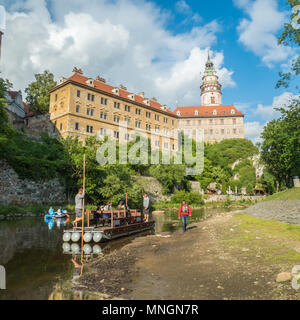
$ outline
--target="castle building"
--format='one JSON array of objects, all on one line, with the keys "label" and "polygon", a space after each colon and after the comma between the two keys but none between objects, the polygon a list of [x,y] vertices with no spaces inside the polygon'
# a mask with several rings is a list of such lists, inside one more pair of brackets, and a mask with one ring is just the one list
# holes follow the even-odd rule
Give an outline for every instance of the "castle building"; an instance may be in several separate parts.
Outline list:
[{"label": "castle building", "polygon": [[[172,133],[173,129],[177,133],[177,115],[168,109],[165,105],[161,105],[155,98],[150,99],[146,98],[144,93],[134,94],[127,91],[127,88],[122,85],[115,87],[107,84],[105,80],[99,76],[95,79],[84,76],[82,70],[75,67],[72,76],[68,78],[61,78],[60,83],[50,90],[50,120],[54,125],[57,132],[64,138],[71,136],[77,136],[79,140],[83,140],[87,137],[97,134],[101,137],[108,135],[125,142],[133,139],[136,132],[148,137],[152,134],[151,143],[154,147],[165,150],[175,151],[178,147],[178,136]],[[127,127],[127,132],[123,133],[122,127]]]},{"label": "castle building", "polygon": [[183,107],[178,107],[174,112],[178,117],[178,129],[185,132],[189,137],[195,137],[196,131],[198,129],[202,129],[204,134],[204,141],[211,143],[225,139],[240,138],[244,138],[244,127],[243,123],[244,115],[232,105],[222,105],[222,87],[220,83],[213,63],[208,54],[208,59],[206,63],[201,88],[201,106]]}]

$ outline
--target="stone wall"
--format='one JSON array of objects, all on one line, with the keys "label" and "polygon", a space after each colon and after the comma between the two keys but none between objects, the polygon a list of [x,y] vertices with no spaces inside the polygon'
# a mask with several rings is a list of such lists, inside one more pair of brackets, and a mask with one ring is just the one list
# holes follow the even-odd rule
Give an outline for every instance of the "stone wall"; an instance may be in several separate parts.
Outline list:
[{"label": "stone wall", "polygon": [[20,179],[15,171],[8,164],[5,160],[0,160],[0,205],[25,205],[37,203],[39,204],[56,203],[66,202],[65,188],[58,179],[53,179],[49,181],[42,181],[38,182],[29,180],[24,180]]},{"label": "stone wall", "polygon": [[257,196],[239,195],[213,195],[206,199],[205,198],[205,203],[218,202],[222,202],[226,201],[228,196],[229,196],[230,201],[243,201],[241,200],[250,201],[248,200],[255,202],[256,200],[259,201],[265,198],[267,196]]},{"label": "stone wall", "polygon": [[58,136],[58,133],[55,127],[50,120],[50,115],[48,112],[47,114],[37,115],[32,116],[24,118],[24,130],[27,135],[35,137],[40,137],[41,132],[42,133],[47,133],[48,135],[53,137]]}]

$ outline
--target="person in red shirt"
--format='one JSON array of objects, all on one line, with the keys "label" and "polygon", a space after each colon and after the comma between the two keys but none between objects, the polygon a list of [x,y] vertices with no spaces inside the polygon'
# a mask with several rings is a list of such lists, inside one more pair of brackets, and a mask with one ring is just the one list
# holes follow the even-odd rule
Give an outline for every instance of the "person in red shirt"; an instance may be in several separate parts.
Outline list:
[{"label": "person in red shirt", "polygon": [[184,201],[183,200],[182,204],[179,209],[178,216],[179,220],[181,217],[182,221],[182,228],[184,232],[186,232],[186,228],[188,223],[188,217],[191,216],[191,209],[189,205]]}]

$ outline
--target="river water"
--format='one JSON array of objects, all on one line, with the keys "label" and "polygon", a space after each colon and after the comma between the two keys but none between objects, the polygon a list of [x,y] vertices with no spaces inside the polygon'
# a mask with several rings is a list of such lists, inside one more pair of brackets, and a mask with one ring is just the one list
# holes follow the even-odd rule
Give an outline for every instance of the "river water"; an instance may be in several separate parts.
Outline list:
[{"label": "river water", "polygon": [[[0,300],[5,300],[9,299],[18,300],[45,300],[51,298],[56,285],[73,279],[80,263],[81,259],[69,253],[65,253],[62,248],[63,244],[62,237],[63,230],[66,226],[59,222],[49,225],[41,218],[25,218],[17,220],[0,221],[0,265],[4,266],[6,271],[6,290],[0,290]],[[180,227],[177,214],[177,210],[169,210],[163,215],[154,215],[153,217],[156,222],[155,233],[173,232]],[[97,252],[100,254],[106,254],[127,244],[134,239],[135,235],[106,243],[97,245]],[[213,209],[207,209],[193,210],[193,216],[190,222],[195,222],[201,220],[204,216],[208,216],[216,213],[235,210],[234,209],[217,208]],[[97,257],[97,253],[86,257],[86,259]],[[140,234],[136,236],[142,236],[145,234]]]}]

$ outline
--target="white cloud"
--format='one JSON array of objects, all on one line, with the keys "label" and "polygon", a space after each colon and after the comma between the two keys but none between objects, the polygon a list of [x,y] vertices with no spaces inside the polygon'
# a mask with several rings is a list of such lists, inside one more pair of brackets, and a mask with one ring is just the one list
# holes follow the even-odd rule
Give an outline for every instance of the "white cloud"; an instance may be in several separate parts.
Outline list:
[{"label": "white cloud", "polygon": [[278,45],[277,40],[276,33],[281,30],[287,16],[288,12],[279,11],[277,0],[234,0],[234,3],[240,8],[244,10],[249,17],[241,20],[237,29],[239,34],[239,41],[249,50],[253,52],[258,56],[262,58],[262,60],[267,66],[272,67],[273,64],[287,60],[293,53],[292,48]]},{"label": "white cloud", "polygon": [[184,0],[180,0],[176,2],[175,7],[178,12],[182,13],[187,14],[191,13],[191,9],[189,5]]},{"label": "white cloud", "polygon": [[244,107],[244,113],[246,110],[247,118],[255,118],[261,121],[245,121],[245,134],[246,138],[251,139],[255,143],[260,141],[260,135],[263,129],[267,122],[274,119],[278,119],[280,115],[280,112],[274,109],[280,107],[284,108],[289,105],[292,100],[298,97],[289,92],[285,92],[280,95],[274,97],[271,105],[258,104],[256,108],[251,109],[249,104],[240,104],[239,107]]},{"label": "white cloud", "polygon": [[258,122],[259,121],[255,121],[253,122],[247,122],[244,124],[245,136],[248,139],[252,140],[252,141],[255,145],[256,143],[261,141],[260,136],[264,126],[265,125]]},{"label": "white cloud", "polygon": [[[165,26],[170,16],[169,12],[163,10],[150,2],[127,0],[117,0],[113,2],[97,0],[90,0],[88,6],[84,0],[51,0],[51,13],[48,9],[44,0],[20,0],[10,1],[6,0],[4,4],[8,12],[7,17],[7,27],[3,42],[3,54],[1,64],[2,76],[9,78],[14,84],[15,89],[24,88],[34,79],[34,74],[49,68],[57,77],[70,75],[74,65],[81,67],[86,75],[95,77],[99,74],[115,85],[123,83],[133,92],[144,91],[148,97],[156,96],[161,103],[165,103],[174,109],[176,99],[181,105],[190,104],[200,104],[200,94],[199,87],[201,80],[199,73],[203,68],[206,58],[207,49],[217,42],[216,33],[221,30],[216,20],[204,25],[194,27],[188,32],[176,34],[172,34]],[[223,67],[224,56],[222,52],[213,52],[214,60],[224,87],[234,85],[232,78],[232,72]],[[181,79],[188,79],[187,83]]]}]

